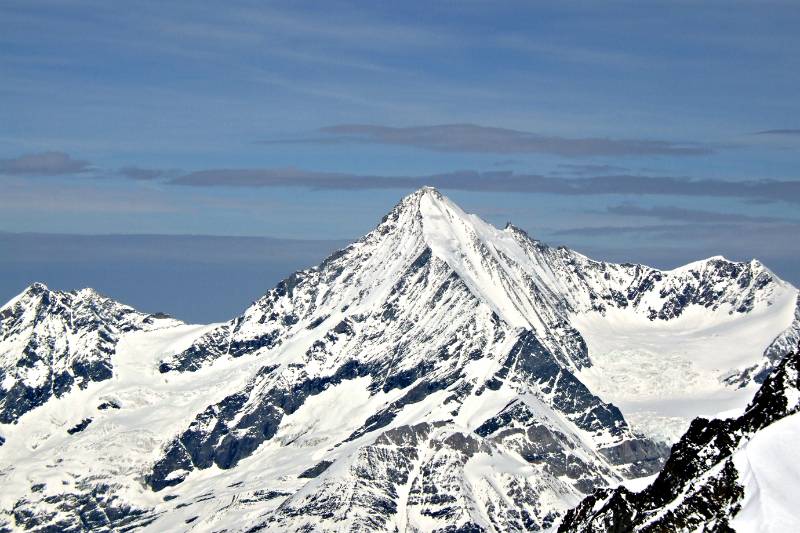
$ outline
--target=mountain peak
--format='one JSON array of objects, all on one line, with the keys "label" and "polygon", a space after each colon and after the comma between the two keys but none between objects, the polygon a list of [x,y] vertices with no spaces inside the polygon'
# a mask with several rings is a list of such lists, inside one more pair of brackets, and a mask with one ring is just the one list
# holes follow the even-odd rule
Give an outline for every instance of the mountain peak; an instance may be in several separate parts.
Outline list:
[{"label": "mountain peak", "polygon": [[424,186],[408,195],[397,205],[402,208],[410,209],[422,216],[423,219],[432,216],[437,216],[443,213],[448,213],[448,218],[453,219],[471,219],[473,224],[475,220],[485,224],[487,224],[476,216],[465,212],[455,203],[434,187],[430,186]]},{"label": "mountain peak", "polygon": [[21,292],[16,298],[27,297],[31,297],[38,296],[51,290],[44,283],[38,282],[34,282]]},{"label": "mountain peak", "polygon": [[39,282],[34,282],[28,287],[27,288],[25,292],[40,292],[44,291],[49,290],[47,286],[43,283]]},{"label": "mountain peak", "polygon": [[423,186],[411,194],[412,197],[417,195],[421,196],[426,195],[432,195],[435,197],[442,198],[443,196],[440,191],[436,188],[432,186],[427,186]]},{"label": "mountain peak", "polygon": [[74,389],[85,389],[89,383],[107,380],[112,377],[113,359],[117,344],[123,334],[135,331],[145,331],[176,326],[181,322],[158,315],[141,313],[130,307],[100,295],[92,289],[87,288],[70,292],[51,290],[43,283],[33,283],[0,309],[0,424],[16,423],[23,415],[43,405],[53,397],[60,398]]},{"label": "mountain peak", "polygon": [[2,309],[10,308],[19,302],[27,302],[44,294],[51,290],[44,284],[36,281],[27,287],[0,307]]},{"label": "mountain peak", "polygon": [[65,298],[70,301],[74,298],[78,298],[84,300],[104,300],[108,299],[92,288],[85,288],[67,292],[50,289],[46,284],[39,282],[34,282],[1,307],[6,308],[12,306],[20,302],[32,302],[44,297],[60,299]]},{"label": "mountain peak", "polygon": [[435,187],[431,186],[424,186],[413,193],[416,194],[423,194],[430,193],[435,194],[441,196],[441,193]]},{"label": "mountain peak", "polygon": [[[442,233],[451,233],[452,228],[447,228],[454,224],[461,226],[471,226],[477,223],[490,226],[476,216],[467,214],[457,205],[433,187],[425,186],[404,197],[384,218],[381,225],[377,230],[379,234],[385,234],[388,228],[383,224],[388,222],[389,226],[403,228],[403,232],[422,233],[426,237],[430,236],[435,237],[431,232]],[[447,224],[441,224],[446,220]],[[429,239],[425,239],[430,244]]]},{"label": "mountain peak", "polygon": [[431,186],[424,186],[415,191],[402,198],[402,199],[392,211],[405,211],[410,210],[415,212],[419,210],[422,200],[426,198],[433,202],[439,202],[447,199],[435,188]]}]

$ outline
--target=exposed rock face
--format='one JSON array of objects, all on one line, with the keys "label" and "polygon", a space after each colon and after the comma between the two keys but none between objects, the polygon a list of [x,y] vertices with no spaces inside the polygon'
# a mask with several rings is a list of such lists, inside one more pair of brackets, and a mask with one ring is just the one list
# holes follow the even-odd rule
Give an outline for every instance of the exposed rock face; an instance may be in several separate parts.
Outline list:
[{"label": "exposed rock face", "polygon": [[63,493],[53,496],[42,494],[44,485],[32,486],[28,497],[17,502],[12,510],[14,522],[20,529],[39,531],[128,531],[146,526],[155,520],[152,511],[135,508],[114,493],[116,487],[87,483],[77,486],[75,491]]},{"label": "exposed rock face", "polygon": [[102,296],[90,289],[71,292],[52,291],[42,284],[34,284],[0,310],[0,423],[11,423],[30,410],[42,405],[52,397],[61,397],[75,387],[86,388],[90,382],[111,379],[113,372],[112,360],[120,334],[175,325],[177,321],[140,313],[129,307]]},{"label": "exposed rock face", "polygon": [[[733,456],[760,432],[775,422],[800,412],[800,350],[787,356],[766,379],[743,415],[733,419],[695,419],[686,434],[673,447],[664,468],[653,483],[641,492],[633,493],[623,487],[613,490],[601,489],[585,499],[580,505],[567,513],[559,528],[562,532],[581,531],[589,532],[624,531],[733,531],[730,523],[740,510],[745,493]],[[797,487],[786,487],[790,492]]]}]

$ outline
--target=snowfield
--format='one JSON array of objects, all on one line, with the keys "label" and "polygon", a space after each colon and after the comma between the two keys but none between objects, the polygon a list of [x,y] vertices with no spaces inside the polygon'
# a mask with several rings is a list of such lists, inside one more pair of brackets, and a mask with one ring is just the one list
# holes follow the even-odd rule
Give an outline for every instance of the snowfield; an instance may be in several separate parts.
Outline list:
[{"label": "snowfield", "polygon": [[731,387],[723,380],[739,369],[755,364],[773,340],[790,326],[796,310],[796,290],[787,285],[773,300],[766,300],[745,316],[738,316],[723,309],[711,311],[700,307],[689,308],[683,315],[668,322],[654,322],[621,310],[609,310],[604,316],[596,312],[577,315],[571,321],[587,342],[592,366],[581,370],[579,377],[600,397],[618,406],[637,429],[666,442],[673,442],[684,432],[693,417],[733,416],[747,404],[758,387],[752,382],[746,387]]}]

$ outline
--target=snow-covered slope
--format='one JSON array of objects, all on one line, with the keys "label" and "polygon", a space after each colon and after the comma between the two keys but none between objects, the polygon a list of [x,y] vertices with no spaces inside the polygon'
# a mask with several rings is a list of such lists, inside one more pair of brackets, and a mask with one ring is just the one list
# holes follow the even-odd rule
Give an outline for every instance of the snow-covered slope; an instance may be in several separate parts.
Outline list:
[{"label": "snow-covered slope", "polygon": [[[531,530],[548,527],[592,490],[658,472],[667,450],[650,437],[670,438],[662,421],[676,419],[674,433],[695,414],[745,406],[755,384],[783,356],[799,322],[795,315],[797,292],[757,262],[733,263],[717,257],[666,273],[645,266],[596,262],[568,249],[547,247],[513,226],[500,230],[465,212],[433,189],[425,188],[403,199],[372,232],[316,267],[292,275],[231,321],[208,326],[173,325],[165,329],[135,328],[116,337],[112,378],[73,389],[0,428],[5,443],[0,449],[0,503],[9,523],[22,527],[123,528],[138,524],[156,531],[189,529],[346,530]],[[631,417],[650,435],[634,432],[626,418]],[[684,364],[700,370],[666,374]],[[657,417],[659,424],[643,423],[645,412]],[[676,403],[691,399],[676,416]],[[742,327],[747,333],[729,340]]]},{"label": "snow-covered slope", "polygon": [[694,420],[686,434],[676,443],[664,468],[652,484],[637,493],[621,487],[614,490],[600,489],[567,514],[558,531],[606,532],[611,531],[699,531],[782,532],[795,531],[800,525],[800,510],[796,507],[800,494],[797,440],[800,435],[800,350],[786,357],[765,381],[743,414],[737,418],[709,420],[700,418]]},{"label": "snow-covered slope", "polygon": [[731,526],[738,532],[763,532],[767,531],[782,532],[795,530],[800,524],[800,510],[797,505],[800,494],[798,483],[800,479],[800,464],[797,459],[797,445],[800,440],[800,414],[793,414],[776,422],[754,435],[750,441],[734,454],[733,460],[738,476],[737,483],[743,487],[745,493],[740,503],[741,508],[731,522]]}]

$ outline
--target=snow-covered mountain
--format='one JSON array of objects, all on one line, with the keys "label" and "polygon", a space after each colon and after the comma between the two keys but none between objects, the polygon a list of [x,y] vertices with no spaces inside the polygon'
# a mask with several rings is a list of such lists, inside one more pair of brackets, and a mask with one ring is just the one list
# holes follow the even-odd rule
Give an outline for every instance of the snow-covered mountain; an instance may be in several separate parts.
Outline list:
[{"label": "snow-covered mountain", "polygon": [[687,432],[673,447],[665,467],[652,484],[637,493],[621,487],[614,490],[602,489],[585,499],[579,506],[567,513],[558,531],[610,532],[614,531],[795,531],[800,523],[800,512],[797,508],[798,484],[800,477],[797,449],[800,432],[800,351],[796,351],[784,359],[766,380],[742,415],[731,419],[695,419]]},{"label": "snow-covered mountain", "polygon": [[42,284],[34,284],[4,306],[0,311],[0,423],[13,423],[30,410],[42,405],[52,397],[60,398],[75,387],[85,389],[90,382],[111,379],[113,372],[113,358],[117,342],[122,334],[133,331],[150,330],[173,326],[180,323],[163,315],[147,315],[102,296],[90,289],[67,293],[52,291]]},{"label": "snow-covered mountain", "polygon": [[[0,500],[9,527],[37,528],[185,530],[471,530],[522,531],[548,528],[593,490],[659,472],[670,445],[694,417],[744,407],[758,386],[800,337],[799,292],[756,261],[740,264],[716,257],[667,272],[640,265],[599,263],[566,248],[550,248],[511,225],[500,230],[467,213],[433,189],[425,188],[403,199],[370,234],[313,268],[293,274],[230,322],[193,327],[131,311],[97,313],[92,328],[111,331],[102,377],[39,400],[36,409],[8,402],[8,391],[28,377],[4,378],[0,392],[16,416],[0,426],[0,481],[4,486]],[[23,328],[7,327],[7,316],[26,316],[27,330],[57,332],[50,323],[74,325],[62,318],[87,307],[80,296],[64,301],[63,311],[41,307],[24,298],[34,287],[2,308],[2,368],[19,368]],[[85,359],[83,346],[72,342],[56,359],[41,341],[29,349],[41,361]],[[131,309],[103,299],[103,309]]]}]

